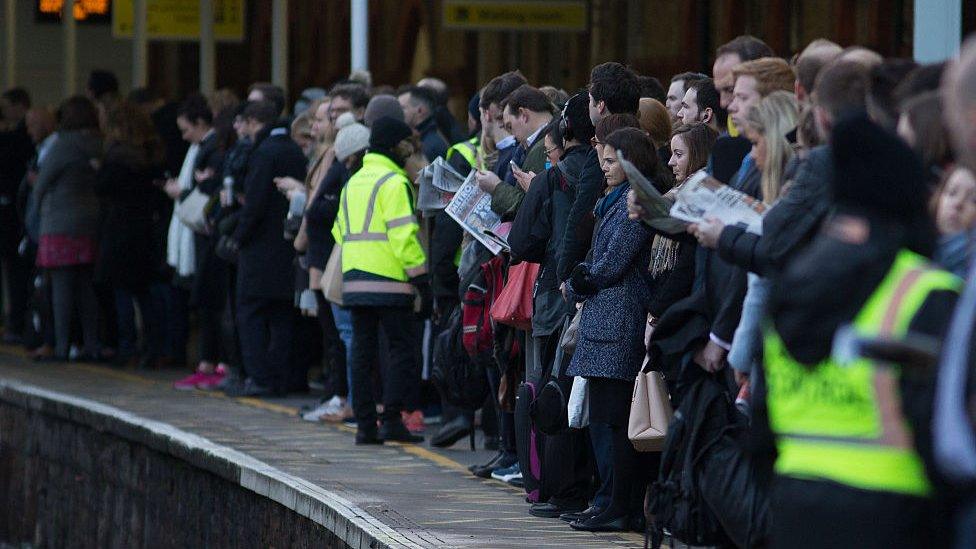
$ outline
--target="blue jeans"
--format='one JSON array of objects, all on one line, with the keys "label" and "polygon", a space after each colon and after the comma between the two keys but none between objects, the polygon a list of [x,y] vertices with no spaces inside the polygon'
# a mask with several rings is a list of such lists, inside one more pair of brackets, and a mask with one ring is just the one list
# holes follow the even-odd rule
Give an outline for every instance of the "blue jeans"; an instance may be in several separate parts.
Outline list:
[{"label": "blue jeans", "polygon": [[731,349],[728,356],[728,362],[735,370],[749,375],[759,364],[762,358],[762,323],[765,313],[771,284],[768,279],[749,273],[748,278],[748,289],[744,300],[740,322],[734,334]]},{"label": "blue jeans", "polygon": [[346,377],[348,385],[348,403],[350,407],[353,405],[352,376],[352,349],[353,333],[351,311],[335,304],[331,304],[332,313],[339,336],[345,346],[346,354]]}]

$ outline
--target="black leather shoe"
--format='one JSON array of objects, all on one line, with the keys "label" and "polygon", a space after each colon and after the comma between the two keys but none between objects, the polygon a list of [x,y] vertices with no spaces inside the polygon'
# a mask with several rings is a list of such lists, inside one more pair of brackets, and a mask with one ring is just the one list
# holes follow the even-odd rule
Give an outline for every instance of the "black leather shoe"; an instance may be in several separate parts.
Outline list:
[{"label": "black leather shoe", "polygon": [[386,441],[393,441],[407,443],[420,443],[424,441],[424,437],[412,434],[399,419],[384,421],[379,430],[379,439]]},{"label": "black leather shoe", "polygon": [[436,435],[431,439],[431,445],[435,447],[442,448],[450,447],[460,440],[470,435],[472,428],[472,424],[470,418],[462,414],[443,425]]},{"label": "black leather shoe", "polygon": [[598,515],[602,512],[602,508],[594,506],[591,506],[584,510],[577,512],[568,512],[559,516],[560,519],[566,522],[586,521],[588,519]]},{"label": "black leather shoe", "polygon": [[472,473],[477,477],[486,479],[491,477],[492,472],[498,469],[502,469],[510,467],[517,461],[517,457],[513,454],[506,454],[502,451],[498,460],[489,463],[483,466],[473,469]]},{"label": "black leather shoe", "polygon": [[570,523],[571,528],[575,530],[594,532],[613,532],[626,531],[630,530],[630,521],[627,515],[616,517],[606,517],[598,515],[583,521],[578,521]]},{"label": "black leather shoe", "polygon": [[581,507],[564,507],[549,502],[545,503],[538,503],[534,504],[530,507],[529,514],[536,517],[545,518],[557,518],[566,513],[581,510]]},{"label": "black leather shoe", "polygon": [[475,464],[468,466],[468,470],[473,473],[475,470],[486,467],[492,466],[505,455],[503,452],[499,451],[487,462],[484,464]]},{"label": "black leather shoe", "polygon": [[377,430],[374,428],[372,429],[359,429],[356,434],[355,441],[355,445],[381,445],[385,442],[378,436]]}]

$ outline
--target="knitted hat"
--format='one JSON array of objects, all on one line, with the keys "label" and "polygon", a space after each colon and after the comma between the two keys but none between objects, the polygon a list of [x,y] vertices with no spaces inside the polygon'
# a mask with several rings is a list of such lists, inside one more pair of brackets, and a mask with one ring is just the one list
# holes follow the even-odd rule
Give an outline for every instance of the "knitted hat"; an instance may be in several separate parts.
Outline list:
[{"label": "knitted hat", "polygon": [[370,130],[362,124],[356,122],[353,114],[347,112],[338,117],[336,125],[339,129],[334,144],[334,150],[336,155],[336,159],[343,163],[348,158],[356,153],[365,149],[369,146],[370,136]]},{"label": "knitted hat", "polygon": [[873,123],[863,112],[840,119],[833,130],[831,145],[835,169],[832,188],[834,201],[837,206],[859,212],[870,213],[895,222],[908,223],[919,217],[926,217],[927,192],[922,165],[909,146],[896,136]]},{"label": "knitted hat", "polygon": [[405,121],[403,110],[396,97],[389,95],[377,95],[370,99],[365,111],[364,118],[364,122],[368,127],[372,127],[374,122],[379,119],[385,117],[390,117],[400,121]]},{"label": "knitted hat", "polygon": [[369,147],[385,151],[390,151],[399,143],[412,135],[412,130],[403,121],[388,117],[383,117],[378,119],[373,123],[370,137],[369,138]]}]

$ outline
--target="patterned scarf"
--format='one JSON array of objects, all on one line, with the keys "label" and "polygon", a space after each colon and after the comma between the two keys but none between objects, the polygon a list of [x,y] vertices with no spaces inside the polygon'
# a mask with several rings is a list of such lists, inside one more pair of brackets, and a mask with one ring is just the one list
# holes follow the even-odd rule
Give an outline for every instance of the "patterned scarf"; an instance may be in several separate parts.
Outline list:
[{"label": "patterned scarf", "polygon": [[[680,243],[668,237],[663,236],[659,234],[655,234],[651,246],[652,258],[648,270],[652,277],[656,279],[661,275],[669,272],[674,269],[679,249]],[[672,203],[676,200],[676,196],[681,187],[681,183],[665,193],[664,198],[669,199]]]}]

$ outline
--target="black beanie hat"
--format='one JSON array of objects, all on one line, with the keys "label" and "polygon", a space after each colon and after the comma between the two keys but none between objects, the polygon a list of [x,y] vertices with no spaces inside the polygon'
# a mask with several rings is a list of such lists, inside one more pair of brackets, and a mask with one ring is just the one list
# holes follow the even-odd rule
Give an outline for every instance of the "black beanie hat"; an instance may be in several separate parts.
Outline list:
[{"label": "black beanie hat", "polygon": [[385,150],[391,150],[399,143],[412,135],[412,131],[408,125],[404,122],[390,117],[382,117],[373,122],[369,142],[370,148]]},{"label": "black beanie hat", "polygon": [[591,139],[595,134],[595,130],[589,115],[589,95],[585,92],[580,92],[569,98],[563,110],[562,116],[565,122],[563,135],[564,139],[572,139],[578,141],[582,144],[588,145]]},{"label": "black beanie hat", "polygon": [[862,112],[843,117],[833,128],[831,145],[835,168],[832,191],[835,204],[839,207],[850,211],[867,213],[890,221],[907,225],[927,216],[928,191],[926,186],[923,166],[911,148],[898,137],[875,124]]},{"label": "black beanie hat", "polygon": [[469,101],[467,110],[469,115],[475,120],[480,121],[480,113],[479,109],[480,105],[480,92],[474,94]]}]

